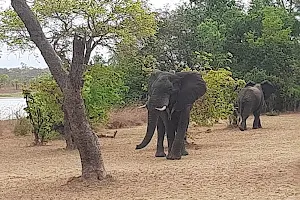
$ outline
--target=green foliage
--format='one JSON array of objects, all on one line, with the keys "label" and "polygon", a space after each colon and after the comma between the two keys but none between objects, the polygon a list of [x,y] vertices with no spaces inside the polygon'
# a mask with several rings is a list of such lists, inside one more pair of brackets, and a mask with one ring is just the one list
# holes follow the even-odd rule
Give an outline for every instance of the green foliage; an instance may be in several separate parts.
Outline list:
[{"label": "green foliage", "polygon": [[265,80],[268,80],[275,83],[280,83],[277,81],[279,81],[277,77],[273,75],[268,75],[266,70],[257,68],[255,68],[250,71],[246,73],[245,72],[244,78],[246,82],[251,81],[255,81],[253,82],[259,83]]},{"label": "green foliage", "polygon": [[224,24],[220,25],[219,26],[218,22],[211,20],[213,19],[208,19],[198,25],[197,32],[199,33],[198,36],[198,41],[201,46],[205,47],[205,50],[209,52],[223,51],[222,50],[222,44],[224,43],[225,37],[225,30],[226,32],[225,26]]},{"label": "green foliage", "polygon": [[[208,53],[204,51],[201,52],[195,52],[196,56],[197,54],[196,61],[198,65],[198,66],[193,68],[206,69],[212,69],[224,68],[224,66],[227,66],[231,64],[232,54],[228,52],[227,54],[221,53],[214,54],[212,53]],[[230,69],[228,66],[227,69]]]},{"label": "green foliage", "polygon": [[[23,65],[23,66],[19,68],[0,68],[0,77],[7,75],[8,77],[6,81],[6,83],[13,85],[20,84],[29,83],[30,80],[35,78],[44,74],[50,74],[49,70],[47,68],[45,69],[30,67],[29,67],[24,64]],[[0,80],[1,82],[1,77]]]},{"label": "green foliage", "polygon": [[193,107],[191,114],[191,120],[201,125],[212,125],[220,119],[227,119],[229,115],[231,115],[234,107],[233,106],[237,96],[237,92],[235,91],[237,88],[241,88],[245,85],[245,81],[240,79],[236,79],[232,78],[232,74],[228,69],[218,68],[220,69],[205,71],[201,72],[203,76],[203,78],[206,82],[207,86],[207,91],[203,98],[196,101]]},{"label": "green foliage", "polygon": [[7,84],[7,82],[9,78],[9,76],[5,74],[0,74],[0,88],[6,84]]},{"label": "green foliage", "polygon": [[19,49],[23,50],[27,48],[32,49],[34,48],[33,44],[30,41],[28,35],[26,31],[19,31],[25,29],[25,27],[22,21],[12,9],[9,9],[2,12],[0,12],[0,40],[4,42],[12,49],[13,49],[17,46]]},{"label": "green foliage", "polygon": [[[115,106],[120,105],[124,103],[124,99],[128,89],[124,84],[124,75],[122,71],[116,71],[116,68],[97,64],[89,68],[84,77],[85,81],[83,89],[83,96],[88,116],[91,122],[97,122],[106,123],[110,109]],[[34,129],[39,135],[41,138],[50,139],[57,135],[52,130],[52,125],[61,123],[63,120],[63,113],[62,109],[63,97],[61,92],[58,86],[52,77],[48,75],[39,77],[32,81],[28,90],[24,91],[24,94],[27,99],[27,106],[26,111],[28,114]]]},{"label": "green foliage", "polygon": [[52,129],[52,125],[63,121],[63,114],[61,104],[62,106],[62,98],[63,100],[62,94],[56,83],[50,75],[44,75],[46,76],[41,76],[35,79],[31,82],[28,90],[24,90],[23,93],[26,100],[27,106],[25,110],[28,114],[28,116],[33,127],[33,132],[37,134],[40,138],[40,142],[42,143],[46,140],[52,139],[58,135],[58,133],[55,133]]},{"label": "green foliage", "polygon": [[294,17],[299,15],[299,1],[292,1],[287,4],[283,1],[257,0],[251,1],[250,7],[248,12],[244,12],[241,5],[237,1],[227,0],[215,0],[211,1],[203,0],[198,1],[191,1],[178,7],[175,11],[170,12],[166,10],[162,11],[158,16],[159,27],[158,32],[155,37],[147,40],[139,55],[153,55],[155,62],[155,67],[162,70],[171,70],[180,71],[188,66],[192,69],[201,70],[216,70],[220,68],[230,69],[234,78],[249,80],[260,82],[263,80],[269,80],[276,85],[276,92],[272,101],[275,110],[294,110],[295,106],[300,100],[298,93],[298,85],[300,81],[300,45],[299,41],[300,29],[300,22]]},{"label": "green foliage", "polygon": [[[72,42],[74,33],[79,35],[88,37],[88,46],[92,51],[98,46],[105,46],[112,48],[116,44],[121,42],[125,44],[135,44],[140,40],[154,34],[156,30],[156,22],[153,14],[147,7],[143,1],[127,0],[114,1],[82,0],[42,0],[31,3],[31,8],[38,18],[41,25],[47,31],[46,33],[58,54],[65,61],[70,59],[69,54],[72,50]],[[32,49],[36,48],[30,40],[29,34],[25,31],[25,27],[15,12],[10,8],[0,13],[0,41],[4,42],[12,49]]]},{"label": "green foliage", "polygon": [[108,113],[113,106],[119,105],[124,103],[124,98],[126,93],[128,89],[124,83],[123,73],[115,70],[117,69],[109,66],[105,66],[98,64],[91,67],[85,75],[85,83],[83,89],[83,95],[85,104],[88,114],[89,118],[94,122],[100,122],[105,123],[108,118]]},{"label": "green foliage", "polygon": [[124,76],[124,83],[125,85],[128,89],[126,93],[124,95],[124,100],[126,104],[136,103],[134,102],[140,101],[147,92],[147,88],[148,82],[147,82],[151,69],[154,67],[155,63],[154,65],[155,60],[152,55],[145,55],[145,56],[134,53],[124,54],[124,51],[123,54],[118,54],[118,61],[115,65],[117,70],[122,72]]}]

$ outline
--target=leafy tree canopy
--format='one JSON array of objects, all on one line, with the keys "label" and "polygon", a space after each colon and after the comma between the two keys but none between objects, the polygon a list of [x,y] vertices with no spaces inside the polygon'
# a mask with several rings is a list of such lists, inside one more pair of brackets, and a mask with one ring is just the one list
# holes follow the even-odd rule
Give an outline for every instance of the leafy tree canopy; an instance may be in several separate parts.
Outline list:
[{"label": "leafy tree canopy", "polygon": [[[143,38],[154,34],[156,30],[156,23],[153,15],[145,5],[144,1],[124,0],[112,0],[108,1],[92,0],[88,1],[82,0],[43,0],[39,1],[34,1],[31,6],[35,14],[38,18],[46,35],[56,51],[62,59],[66,61],[70,60],[72,48],[72,41],[75,33],[88,38],[88,46],[85,58],[87,63],[93,50],[98,46],[106,47],[113,50],[114,45],[121,42],[126,43],[134,43]],[[35,48],[29,37],[24,25],[11,8],[0,13],[0,39],[10,46],[11,50],[21,49],[25,50]]]}]

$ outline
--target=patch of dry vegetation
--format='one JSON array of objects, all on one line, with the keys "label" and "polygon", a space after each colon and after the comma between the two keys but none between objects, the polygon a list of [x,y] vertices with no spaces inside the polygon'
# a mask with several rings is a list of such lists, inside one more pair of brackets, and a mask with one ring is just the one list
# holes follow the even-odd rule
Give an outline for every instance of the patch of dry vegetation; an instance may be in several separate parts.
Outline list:
[{"label": "patch of dry vegetation", "polygon": [[13,131],[17,122],[17,120],[0,120],[0,137],[5,137],[12,136],[9,134],[13,133]]},{"label": "patch of dry vegetation", "polygon": [[145,125],[143,124],[147,123],[147,109],[143,109],[139,108],[136,106],[130,106],[132,107],[127,107],[119,109],[114,110],[110,113],[109,120],[107,127],[109,129],[114,129],[127,128],[131,127]]}]

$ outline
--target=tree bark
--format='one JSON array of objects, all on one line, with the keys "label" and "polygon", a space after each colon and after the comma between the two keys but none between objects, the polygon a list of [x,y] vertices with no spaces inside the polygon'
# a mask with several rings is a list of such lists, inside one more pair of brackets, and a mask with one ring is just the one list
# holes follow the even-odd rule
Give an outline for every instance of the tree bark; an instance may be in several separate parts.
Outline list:
[{"label": "tree bark", "polygon": [[73,137],[72,135],[72,131],[70,125],[70,123],[67,110],[66,111],[65,106],[62,107],[64,107],[63,112],[64,110],[64,135],[66,142],[66,149],[69,150],[75,150],[76,148],[75,142]]},{"label": "tree bark", "polygon": [[105,178],[107,174],[106,174],[98,140],[95,134],[94,134],[86,117],[83,99],[81,95],[82,77],[85,70],[84,60],[85,56],[86,39],[75,36],[73,42],[73,58],[69,74],[63,70],[62,62],[43,33],[41,26],[34,14],[30,9],[25,0],[11,0],[11,4],[14,9],[25,25],[30,35],[31,40],[34,42],[39,49],[49,68],[51,73],[61,89],[64,96],[64,104],[68,117],[70,126],[75,143],[79,151],[82,167],[82,178],[87,179],[94,179],[101,180]]},{"label": "tree bark", "polygon": [[71,86],[65,93],[65,104],[67,112],[69,116],[70,125],[74,138],[75,143],[79,151],[81,160],[82,168],[82,177],[85,179],[97,179],[101,180],[107,176],[104,166],[100,150],[100,147],[97,136],[95,135],[90,126],[85,114],[85,110],[82,97],[80,91],[75,91]]}]

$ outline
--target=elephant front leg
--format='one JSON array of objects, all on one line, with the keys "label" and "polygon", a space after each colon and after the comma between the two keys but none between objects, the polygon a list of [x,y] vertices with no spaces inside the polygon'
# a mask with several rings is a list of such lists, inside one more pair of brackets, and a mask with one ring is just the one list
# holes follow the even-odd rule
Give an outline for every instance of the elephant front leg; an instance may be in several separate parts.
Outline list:
[{"label": "elephant front leg", "polygon": [[189,155],[188,151],[186,149],[187,142],[187,138],[185,134],[184,141],[182,149],[182,156],[184,156]]},{"label": "elephant front leg", "polygon": [[178,123],[177,132],[174,139],[171,150],[167,156],[167,159],[173,160],[177,160],[181,159],[182,153],[182,151],[184,147],[184,140],[188,126],[189,122],[190,112],[191,107],[187,107],[186,109],[181,112],[180,117]]},{"label": "elephant front leg", "polygon": [[168,149],[168,155],[170,154],[172,147],[175,136],[175,133],[177,128],[179,117],[179,113],[175,112],[172,115],[171,120],[169,120],[167,121],[167,125],[164,127],[167,127],[166,133],[167,132]]},{"label": "elephant front leg", "polygon": [[168,149],[168,155],[170,154],[174,140],[175,136],[175,129],[173,125],[170,125],[169,129],[170,128],[167,133]]},{"label": "elephant front leg", "polygon": [[163,145],[165,133],[165,127],[163,122],[161,118],[158,119],[157,130],[158,134],[157,141],[157,148],[156,152],[155,157],[165,157],[166,155],[164,151],[164,147]]}]

